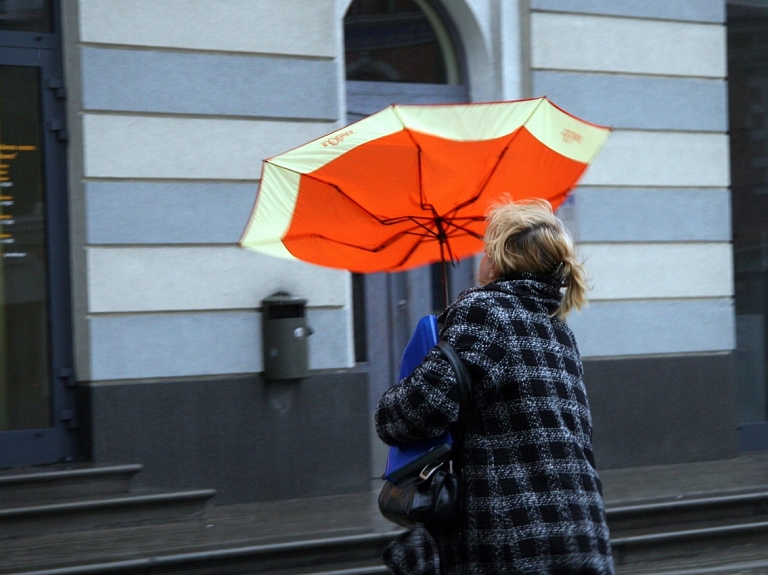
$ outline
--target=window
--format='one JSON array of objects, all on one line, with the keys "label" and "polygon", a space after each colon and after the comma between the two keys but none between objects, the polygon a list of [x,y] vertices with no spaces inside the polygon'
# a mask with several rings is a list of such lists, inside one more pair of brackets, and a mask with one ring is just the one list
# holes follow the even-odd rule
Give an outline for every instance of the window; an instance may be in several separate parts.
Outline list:
[{"label": "window", "polygon": [[6,397],[0,404],[0,430],[41,428],[50,426],[47,306],[47,253],[45,243],[45,196],[44,192],[39,68],[23,66],[0,66],[0,248],[2,252],[0,267],[0,350],[0,397]]},{"label": "window", "polygon": [[441,84],[456,84],[461,81],[455,52],[446,27],[433,8],[422,0],[356,0],[350,7],[344,19],[346,71],[347,80]]},{"label": "window", "polygon": [[50,0],[0,0],[0,30],[52,33],[52,6]]},{"label": "window", "polygon": [[0,467],[50,463],[75,457],[78,449],[77,424],[73,369],[67,197],[65,159],[66,143],[59,7],[57,0],[0,0],[0,252],[2,256],[0,263]]},{"label": "window", "polygon": [[731,189],[735,292],[736,334],[735,366],[737,419],[740,423],[739,442],[742,449],[768,449],[768,345],[768,191],[768,136],[765,129],[768,117],[768,7],[738,2],[728,4],[728,60],[729,112],[732,184]]}]

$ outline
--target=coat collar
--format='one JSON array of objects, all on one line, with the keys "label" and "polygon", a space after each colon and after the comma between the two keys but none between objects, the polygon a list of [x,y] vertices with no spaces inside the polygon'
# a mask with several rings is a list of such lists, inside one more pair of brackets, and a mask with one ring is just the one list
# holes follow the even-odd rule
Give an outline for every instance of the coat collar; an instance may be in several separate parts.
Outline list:
[{"label": "coat collar", "polygon": [[[561,291],[562,281],[560,277],[549,274],[540,274],[525,272],[514,272],[484,286],[473,287],[463,291],[451,306],[460,305],[463,299],[473,294],[488,293],[496,293],[516,298],[520,300],[524,307],[529,309],[536,308],[550,315],[556,312],[562,301],[562,295]],[[441,318],[449,311],[441,313]]]}]

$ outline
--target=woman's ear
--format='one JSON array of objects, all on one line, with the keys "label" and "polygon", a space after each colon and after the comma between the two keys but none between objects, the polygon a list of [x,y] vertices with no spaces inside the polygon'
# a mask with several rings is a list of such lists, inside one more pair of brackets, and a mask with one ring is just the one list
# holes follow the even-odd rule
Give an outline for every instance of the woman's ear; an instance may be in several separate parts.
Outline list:
[{"label": "woman's ear", "polygon": [[486,254],[481,259],[478,272],[478,280],[481,286],[498,279],[499,275],[495,265]]}]

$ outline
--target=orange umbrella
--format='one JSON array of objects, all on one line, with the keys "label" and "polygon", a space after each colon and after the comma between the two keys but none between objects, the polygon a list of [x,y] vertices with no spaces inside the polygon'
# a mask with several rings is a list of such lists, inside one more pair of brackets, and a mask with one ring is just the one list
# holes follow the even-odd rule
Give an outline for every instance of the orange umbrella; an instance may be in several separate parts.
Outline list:
[{"label": "orange umbrella", "polygon": [[555,208],[561,204],[605,142],[610,129],[582,121],[558,108],[544,97],[518,101],[453,105],[393,105],[337,131],[264,161],[255,206],[240,241],[240,246],[269,254],[362,273],[401,271],[434,262],[454,261],[482,250],[486,208],[506,194],[515,200],[534,197],[548,199]]}]

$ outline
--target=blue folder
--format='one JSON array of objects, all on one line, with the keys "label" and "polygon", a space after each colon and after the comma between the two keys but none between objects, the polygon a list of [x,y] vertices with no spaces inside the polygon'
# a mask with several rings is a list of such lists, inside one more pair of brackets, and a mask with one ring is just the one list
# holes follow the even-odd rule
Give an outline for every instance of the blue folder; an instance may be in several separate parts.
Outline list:
[{"label": "blue folder", "polygon": [[[442,455],[450,451],[452,444],[451,435],[447,432],[441,436],[402,446],[391,446],[389,450],[386,468],[382,478],[388,480],[397,481],[415,471],[419,471],[436,456]],[[403,353],[398,381],[408,376],[421,363],[428,351],[432,349],[438,342],[437,320],[435,315],[426,315],[419,321],[410,340],[406,346]]]}]

